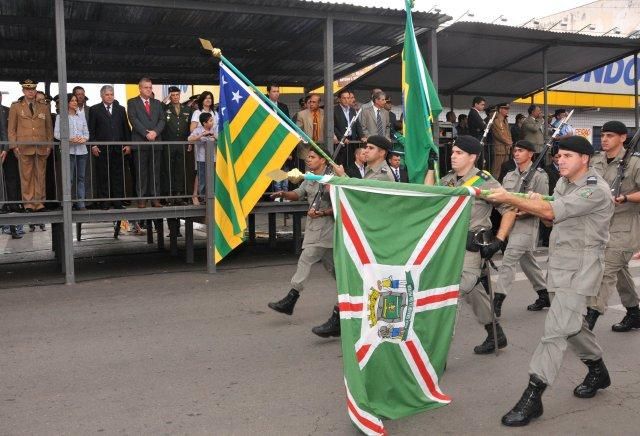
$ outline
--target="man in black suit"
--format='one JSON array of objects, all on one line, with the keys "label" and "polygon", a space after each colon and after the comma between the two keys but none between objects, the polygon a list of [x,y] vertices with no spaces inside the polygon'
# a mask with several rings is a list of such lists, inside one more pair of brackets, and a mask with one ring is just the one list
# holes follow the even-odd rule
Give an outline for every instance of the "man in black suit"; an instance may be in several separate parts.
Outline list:
[{"label": "man in black suit", "polygon": [[399,153],[393,151],[389,153],[388,162],[390,168],[396,182],[408,183],[409,182],[407,170],[401,167],[401,157]]},{"label": "man in black suit", "polygon": [[[112,86],[106,85],[100,89],[101,102],[91,107],[89,114],[89,129],[91,141],[117,142],[119,141],[131,141],[131,133],[125,109],[114,99],[114,90]],[[121,198],[125,197],[124,188],[124,176],[123,172],[124,162],[124,155],[131,154],[131,147],[119,145],[93,145],[90,150],[96,161],[96,180],[97,186],[96,193],[98,198]],[[114,200],[111,205],[117,209],[124,209],[121,200]],[[109,209],[109,201],[103,201],[101,205],[102,209]]]},{"label": "man in black suit", "polygon": [[350,177],[362,179],[366,171],[366,161],[365,150],[364,146],[360,146],[362,147],[357,147],[354,151],[354,164],[349,166],[346,171],[347,175]]},{"label": "man in black suit", "polygon": [[[127,107],[128,116],[132,127],[132,141],[151,142],[161,141],[161,133],[165,126],[164,112],[162,103],[152,97],[153,92],[151,78],[142,78],[139,83],[140,95],[129,100]],[[137,197],[158,197],[161,193],[161,174],[163,151],[162,145],[148,145],[136,145],[132,147],[137,174]],[[156,198],[152,200],[152,207],[162,207],[160,200]],[[146,207],[146,200],[141,199],[137,202],[140,209]]]},{"label": "man in black suit", "polygon": [[484,118],[481,113],[484,112],[486,105],[486,100],[483,98],[485,97],[475,96],[472,102],[472,107],[469,112],[467,122],[468,130],[470,135],[480,140],[482,138],[486,125]]},{"label": "man in black suit", "polygon": [[280,94],[279,85],[272,84],[267,86],[267,96],[273,103],[277,104],[277,107],[290,119],[290,115],[288,107],[286,104],[280,102],[279,99]]},{"label": "man in black suit", "polygon": [[[351,100],[351,92],[343,89],[339,95],[339,104],[334,107],[334,143],[337,144],[344,135],[350,121],[356,116],[357,112],[350,104]],[[347,164],[346,160],[350,150],[349,143],[355,141],[361,141],[363,134],[362,127],[359,120],[355,120],[351,128],[351,134],[345,138],[344,142],[345,146],[340,152],[337,157],[336,162],[343,165]]]}]

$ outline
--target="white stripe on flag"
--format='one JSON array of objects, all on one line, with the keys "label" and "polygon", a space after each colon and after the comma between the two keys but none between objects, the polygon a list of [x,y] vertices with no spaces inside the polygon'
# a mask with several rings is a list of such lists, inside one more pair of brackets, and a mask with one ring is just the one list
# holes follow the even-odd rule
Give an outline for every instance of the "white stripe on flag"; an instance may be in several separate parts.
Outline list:
[{"label": "white stripe on flag", "polygon": [[[407,262],[407,265],[414,265],[417,261],[419,266],[418,273],[422,271],[433,257],[440,246],[458,219],[470,198],[471,197],[462,197],[456,196],[451,198],[447,204],[438,214],[433,220],[421,238]],[[441,224],[444,224],[444,228],[442,228],[440,233],[434,241],[432,238],[435,232]],[[428,250],[425,255],[422,250]]]},{"label": "white stripe on flag", "polygon": [[352,421],[364,434],[372,436],[383,436],[387,434],[381,420],[373,415],[363,410],[358,406],[349,389],[346,378],[344,380],[347,397],[347,411]]},{"label": "white stripe on flag", "polygon": [[[345,246],[357,268],[361,271],[365,263],[375,264],[376,262],[373,252],[351,207],[345,195],[339,195],[339,209],[342,213],[341,217],[343,237]],[[366,256],[366,261],[363,262],[362,254]],[[345,220],[345,214],[348,219],[348,224]],[[351,229],[346,228],[350,223]],[[359,253],[359,248],[364,253]]]},{"label": "white stripe on flag", "polygon": [[451,398],[442,393],[438,385],[438,377],[434,369],[431,364],[427,354],[418,338],[412,332],[405,342],[400,343],[400,347],[408,364],[412,371],[417,382],[427,397],[436,402],[447,404],[451,402]]},{"label": "white stripe on flag", "polygon": [[342,319],[363,318],[363,309],[364,311],[363,296],[352,296],[349,294],[338,294],[338,302],[340,318]]},{"label": "white stripe on flag", "polygon": [[415,306],[414,313],[422,312],[458,304],[459,284],[444,287],[436,288],[424,291],[419,291],[414,294]]}]

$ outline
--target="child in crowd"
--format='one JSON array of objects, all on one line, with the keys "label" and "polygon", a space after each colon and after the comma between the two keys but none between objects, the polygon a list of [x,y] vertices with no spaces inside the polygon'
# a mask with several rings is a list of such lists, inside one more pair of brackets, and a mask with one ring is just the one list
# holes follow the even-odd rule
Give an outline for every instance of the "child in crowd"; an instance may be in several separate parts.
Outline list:
[{"label": "child in crowd", "polygon": [[[214,163],[214,172],[215,170],[215,142],[217,138],[217,115],[204,112],[199,115],[200,124],[193,130],[188,138],[189,141],[197,141],[195,150],[196,172],[196,178],[194,182],[193,204],[196,205],[200,204],[199,197],[205,197],[206,171],[206,166],[205,153],[207,141],[214,141],[213,154],[212,158]],[[191,146],[189,146],[189,151],[191,150]]]}]

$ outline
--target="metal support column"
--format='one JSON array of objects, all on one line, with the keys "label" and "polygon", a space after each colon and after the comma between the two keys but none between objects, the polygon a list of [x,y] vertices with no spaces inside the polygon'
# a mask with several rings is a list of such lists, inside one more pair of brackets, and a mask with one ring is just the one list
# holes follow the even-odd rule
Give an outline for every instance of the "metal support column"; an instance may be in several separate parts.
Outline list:
[{"label": "metal support column", "polygon": [[634,55],[634,103],[635,125],[636,129],[640,128],[639,122],[640,120],[640,110],[638,100],[639,91],[638,88],[638,51]]},{"label": "metal support column", "polygon": [[205,151],[205,160],[206,178],[205,183],[206,193],[206,207],[207,243],[207,272],[210,274],[216,273],[215,254],[215,169],[214,158],[215,154],[213,141],[207,141]]},{"label": "metal support column", "polygon": [[[60,98],[60,134],[62,185],[63,202],[63,232],[64,244],[63,261],[66,283],[71,284],[75,283],[73,243],[72,206],[70,175],[69,125],[68,110],[68,103],[66,98]],[[67,78],[64,9],[64,0],[55,0],[55,19],[57,70],[60,96],[65,96],[67,92]]]},{"label": "metal support column", "polygon": [[[430,50],[429,63],[429,72],[431,76],[433,84],[436,90],[438,89],[438,64],[437,41],[437,29],[433,28],[430,32],[429,45]],[[434,144],[439,147],[439,122],[437,117],[433,119],[432,127],[433,131]]]},{"label": "metal support column", "polygon": [[542,57],[543,79],[543,101],[544,121],[543,125],[545,126],[544,131],[544,139],[546,143],[548,139],[548,129],[546,128],[548,117],[548,76],[547,53],[547,48],[544,48],[542,52]]},{"label": "metal support column", "polygon": [[333,19],[329,17],[325,20],[324,33],[324,120],[324,143],[326,148],[332,152],[334,149],[333,141],[334,125],[334,113],[333,82],[334,78],[333,73],[334,56]]}]

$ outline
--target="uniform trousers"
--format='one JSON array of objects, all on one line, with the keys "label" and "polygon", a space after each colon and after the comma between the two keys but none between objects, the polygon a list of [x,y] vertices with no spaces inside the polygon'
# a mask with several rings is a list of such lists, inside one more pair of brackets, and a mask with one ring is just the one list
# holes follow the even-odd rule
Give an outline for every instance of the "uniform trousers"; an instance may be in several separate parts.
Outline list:
[{"label": "uniform trousers", "polygon": [[466,250],[465,254],[461,279],[460,284],[460,291],[463,295],[466,302],[470,305],[477,320],[484,325],[492,323],[492,315],[489,297],[486,292],[483,285],[479,281],[481,270],[481,264],[482,260],[479,252],[473,252]]},{"label": "uniform trousers", "polygon": [[500,173],[501,166],[509,157],[509,147],[501,144],[499,145],[497,144],[493,146],[494,152],[494,156],[491,165],[491,173],[496,179]]},{"label": "uniform trousers", "polygon": [[534,291],[538,291],[546,288],[545,280],[543,273],[536,260],[532,251],[526,248],[509,244],[506,249],[503,256],[502,264],[499,269],[496,292],[507,295],[515,279],[516,265],[519,263],[524,273],[533,286]]},{"label": "uniform trousers", "polygon": [[530,364],[529,375],[535,375],[547,385],[553,384],[562,363],[564,353],[569,343],[581,360],[599,360],[602,356],[602,350],[595,340],[595,335],[588,328],[583,316],[586,311],[587,297],[576,293],[560,292],[550,293],[552,300],[544,325],[544,333],[532,357]]},{"label": "uniform trousers", "polygon": [[19,154],[19,165],[21,185],[22,199],[25,208],[29,208],[35,210],[39,210],[44,208],[43,200],[45,200],[46,192],[46,173],[47,155],[30,154],[32,155]]},{"label": "uniform trousers", "polygon": [[589,307],[597,310],[601,313],[604,313],[610,296],[616,288],[620,296],[621,302],[624,307],[637,307],[639,303],[639,298],[632,278],[629,272],[628,265],[633,255],[633,251],[626,251],[615,249],[605,248],[605,267],[602,282],[597,296],[590,298]]},{"label": "uniform trousers", "polygon": [[298,261],[297,269],[291,280],[291,287],[299,292],[300,292],[304,289],[304,285],[310,274],[312,265],[321,261],[326,269],[335,276],[333,257],[333,249],[331,248],[313,246],[309,246],[303,249]]}]

